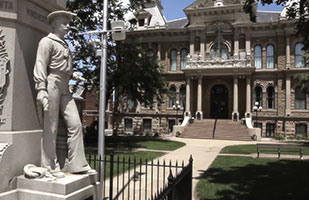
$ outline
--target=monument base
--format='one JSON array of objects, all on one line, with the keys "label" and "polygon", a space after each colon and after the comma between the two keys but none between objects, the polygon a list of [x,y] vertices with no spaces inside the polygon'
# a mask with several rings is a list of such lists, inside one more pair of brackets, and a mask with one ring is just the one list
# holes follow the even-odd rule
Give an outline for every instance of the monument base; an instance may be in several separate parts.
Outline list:
[{"label": "monument base", "polygon": [[23,173],[23,167],[27,164],[34,164],[38,166],[40,165],[40,159],[41,155],[40,146],[41,140],[42,130],[29,130],[25,131],[0,131],[0,175],[1,179],[0,184],[0,192],[3,192],[17,188],[15,178]]},{"label": "monument base", "polygon": [[67,173],[64,178],[60,178],[55,180],[52,180],[48,178],[34,179],[28,179],[23,176],[17,177],[17,189],[0,194],[0,199],[7,200],[23,200],[27,199],[36,200],[90,200],[96,200],[98,192],[97,191],[98,188],[97,175],[76,175]]}]

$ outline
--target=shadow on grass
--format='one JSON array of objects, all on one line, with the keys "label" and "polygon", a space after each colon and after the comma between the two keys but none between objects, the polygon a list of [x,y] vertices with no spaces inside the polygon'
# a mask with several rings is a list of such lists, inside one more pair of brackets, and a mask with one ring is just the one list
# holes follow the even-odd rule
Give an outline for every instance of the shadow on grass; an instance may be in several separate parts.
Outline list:
[{"label": "shadow on grass", "polygon": [[[127,148],[129,150],[140,148],[154,149],[161,150],[174,150],[181,147],[186,144],[180,145],[182,144],[176,144],[174,143],[179,143],[181,142],[176,142],[162,139],[162,138],[157,137],[145,136],[106,136],[105,139],[105,147],[114,149],[115,150],[123,148]],[[93,147],[97,146],[98,141],[97,138],[93,138],[85,137],[84,140],[85,146],[89,147]],[[173,146],[174,148],[169,149],[168,146]]]},{"label": "shadow on grass", "polygon": [[211,168],[203,173],[200,178],[197,188],[198,194],[201,200],[272,200],[288,200],[309,199],[308,183],[309,181],[309,161],[291,160],[256,159],[252,158],[240,158],[219,156]]}]

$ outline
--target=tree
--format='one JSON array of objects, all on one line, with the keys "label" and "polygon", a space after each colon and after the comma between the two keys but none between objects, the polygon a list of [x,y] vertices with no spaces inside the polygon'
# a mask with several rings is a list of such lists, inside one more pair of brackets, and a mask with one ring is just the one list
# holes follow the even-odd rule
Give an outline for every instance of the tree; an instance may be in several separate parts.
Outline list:
[{"label": "tree", "polygon": [[[304,57],[305,55],[307,65],[309,65],[309,9],[309,0],[246,0],[244,6],[245,11],[250,14],[251,21],[256,22],[256,16],[254,10],[255,4],[261,1],[262,5],[269,4],[274,4],[281,5],[285,6],[287,18],[293,20],[295,20],[296,24],[296,34],[303,38],[304,48]],[[309,93],[309,73],[303,73],[301,74],[296,74],[294,77],[301,85],[304,92]]]},{"label": "tree", "polygon": [[[129,96],[133,100],[138,101],[147,105],[152,104],[154,99],[162,103],[162,96],[165,91],[165,81],[161,75],[162,70],[155,57],[147,55],[148,47],[139,43],[129,42],[115,42],[111,40],[111,35],[108,35],[108,42],[107,76],[106,95],[106,99],[110,98],[115,89],[120,94]],[[89,82],[85,84],[91,84],[95,90],[99,91],[100,71],[100,57],[96,57],[95,52],[95,48],[89,44],[89,38],[99,39],[100,35],[79,35],[80,32],[84,32],[99,29],[102,23],[103,15],[103,1],[76,0],[71,0],[67,2],[67,8],[78,15],[73,20],[70,25],[76,27],[78,30],[73,30],[68,34],[67,38],[74,48],[73,54],[74,66],[74,70],[80,71]],[[108,26],[110,30],[110,21],[123,19],[126,11],[133,8],[132,6],[128,8],[124,8],[119,0],[109,0],[108,11]],[[136,0],[134,6],[137,6]]]}]

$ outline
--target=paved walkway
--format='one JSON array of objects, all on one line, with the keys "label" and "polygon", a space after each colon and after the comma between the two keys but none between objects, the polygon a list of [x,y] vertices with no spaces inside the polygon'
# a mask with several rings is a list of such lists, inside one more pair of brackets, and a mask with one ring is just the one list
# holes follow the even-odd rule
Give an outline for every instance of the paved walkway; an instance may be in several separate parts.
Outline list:
[{"label": "paved walkway", "polygon": [[[179,141],[187,144],[183,147],[174,151],[168,152],[163,156],[154,161],[155,165],[159,160],[161,165],[165,159],[167,166],[168,166],[170,161],[171,161],[174,166],[177,160],[179,166],[183,160],[185,165],[187,164],[191,154],[193,158],[193,200],[197,200],[195,190],[198,179],[208,168],[213,161],[219,153],[223,147],[231,145],[246,144],[256,144],[256,141],[240,141],[218,140],[194,139],[171,137],[170,140]],[[119,181],[115,176],[114,183],[119,182],[120,191],[115,187],[113,191],[113,196],[115,199],[137,199],[135,200],[144,199],[148,199],[150,194],[157,191],[158,188],[162,188],[163,184],[162,182],[164,179],[166,184],[166,180],[169,174],[169,168],[159,171],[155,170],[152,173],[150,169],[146,170],[143,166],[141,170],[138,166],[135,172],[143,172],[138,181],[134,181],[135,179],[134,170],[130,170],[124,174],[124,180],[121,177]],[[109,182],[108,180],[105,182],[106,188],[109,188]],[[173,176],[176,173],[174,169],[172,169]],[[122,198],[122,194],[126,196]],[[109,191],[106,191],[108,196]],[[159,177],[159,180],[156,178]]]},{"label": "paved walkway", "polygon": [[160,158],[161,161],[162,159],[175,161],[178,160],[183,160],[188,161],[191,154],[193,158],[193,200],[197,200],[195,191],[198,179],[210,165],[219,153],[224,146],[243,144],[256,144],[256,141],[240,141],[218,140],[196,139],[192,139],[178,138],[170,138],[173,140],[183,142],[187,145],[175,151],[169,153]]}]

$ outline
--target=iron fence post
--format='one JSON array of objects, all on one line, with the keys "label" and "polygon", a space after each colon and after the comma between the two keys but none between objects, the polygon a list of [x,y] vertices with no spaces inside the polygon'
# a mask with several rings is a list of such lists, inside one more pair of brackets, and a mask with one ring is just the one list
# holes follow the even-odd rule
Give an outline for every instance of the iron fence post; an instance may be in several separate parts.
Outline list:
[{"label": "iron fence post", "polygon": [[114,154],[113,152],[110,156],[110,178],[109,176],[110,180],[110,189],[109,194],[110,200],[113,200],[113,179],[114,163]]},{"label": "iron fence post", "polygon": [[172,170],[171,169],[168,177],[168,188],[171,188],[171,191],[168,196],[168,200],[173,200],[174,198],[174,178],[172,174]]}]

